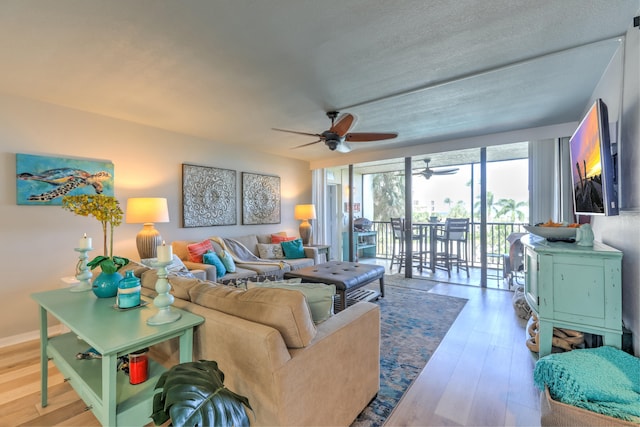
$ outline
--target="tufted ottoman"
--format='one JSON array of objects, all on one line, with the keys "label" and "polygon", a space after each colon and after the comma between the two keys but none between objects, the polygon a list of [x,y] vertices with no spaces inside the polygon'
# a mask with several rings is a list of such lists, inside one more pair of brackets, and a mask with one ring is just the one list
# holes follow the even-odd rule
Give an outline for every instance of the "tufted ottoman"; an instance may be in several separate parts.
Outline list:
[{"label": "tufted ottoman", "polygon": [[384,276],[385,270],[383,266],[342,261],[331,261],[329,262],[308,267],[285,273],[284,278],[300,278],[305,282],[332,284],[336,286],[337,293],[340,297],[340,310],[346,309],[346,293],[379,279],[380,289],[380,296],[384,297]]}]

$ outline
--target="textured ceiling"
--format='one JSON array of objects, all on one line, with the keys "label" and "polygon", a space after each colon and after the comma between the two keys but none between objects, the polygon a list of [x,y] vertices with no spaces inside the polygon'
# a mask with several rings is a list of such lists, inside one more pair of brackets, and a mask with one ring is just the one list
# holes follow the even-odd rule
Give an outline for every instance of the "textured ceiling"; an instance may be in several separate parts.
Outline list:
[{"label": "textured ceiling", "polygon": [[322,143],[291,151],[291,147],[313,141],[311,137],[274,132],[274,127],[317,133],[330,127],[325,111],[336,109],[359,117],[353,131],[398,131],[397,140],[355,144],[353,153],[402,147],[578,121],[598,81],[640,6],[640,0],[433,0],[425,1],[321,0],[217,1],[132,0],[117,2],[109,0],[1,0],[0,5],[0,92],[23,96],[207,139],[310,161],[322,159],[335,163],[351,156],[329,151]]}]

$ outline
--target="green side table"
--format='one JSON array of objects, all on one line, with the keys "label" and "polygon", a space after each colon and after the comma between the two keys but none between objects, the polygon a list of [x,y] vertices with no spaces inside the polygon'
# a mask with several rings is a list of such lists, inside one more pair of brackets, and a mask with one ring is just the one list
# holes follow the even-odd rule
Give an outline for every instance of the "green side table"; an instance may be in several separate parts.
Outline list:
[{"label": "green side table", "polygon": [[[47,406],[48,359],[50,358],[102,424],[106,426],[129,425],[144,425],[151,422],[153,388],[159,377],[166,370],[159,364],[149,359],[149,378],[141,384],[131,385],[127,376],[117,370],[117,361],[119,357],[179,336],[180,363],[192,361],[194,327],[204,322],[203,318],[175,308],[182,316],[175,322],[151,327],[146,321],[158,311],[152,304],[127,310],[114,309],[115,298],[96,298],[93,293],[74,293],[64,289],[36,293],[31,296],[40,306],[41,333],[41,377],[42,407]],[[53,315],[72,332],[48,338],[48,315]],[[75,354],[85,352],[91,347],[102,355],[101,359],[77,359]]]}]

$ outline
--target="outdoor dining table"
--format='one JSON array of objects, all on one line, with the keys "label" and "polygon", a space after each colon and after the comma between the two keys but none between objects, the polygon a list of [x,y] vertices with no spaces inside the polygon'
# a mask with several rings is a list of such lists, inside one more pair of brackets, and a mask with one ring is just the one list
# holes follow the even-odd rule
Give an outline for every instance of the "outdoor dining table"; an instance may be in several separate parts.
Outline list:
[{"label": "outdoor dining table", "polygon": [[424,266],[430,268],[432,272],[435,272],[436,267],[437,247],[437,242],[436,238],[439,229],[444,227],[445,223],[443,222],[437,222],[429,221],[431,222],[412,223],[413,228],[418,231],[419,239],[419,250],[421,254],[424,254],[426,248],[428,248],[429,258],[429,266],[421,265],[421,270]]}]

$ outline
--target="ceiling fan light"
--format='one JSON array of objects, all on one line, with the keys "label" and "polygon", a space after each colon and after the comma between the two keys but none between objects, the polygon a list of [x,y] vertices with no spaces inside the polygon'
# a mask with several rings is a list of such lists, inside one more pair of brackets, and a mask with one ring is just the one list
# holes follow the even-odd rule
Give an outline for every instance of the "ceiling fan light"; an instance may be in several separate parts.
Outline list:
[{"label": "ceiling fan light", "polygon": [[351,150],[351,146],[345,142],[339,142],[335,150],[341,153],[349,153]]}]

